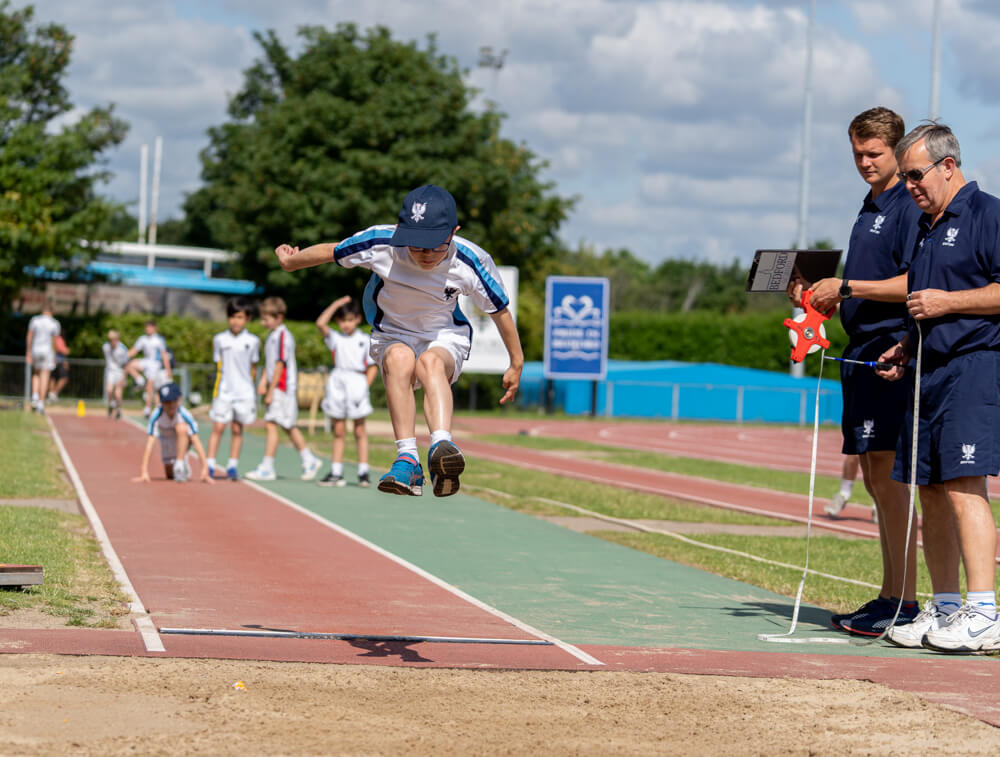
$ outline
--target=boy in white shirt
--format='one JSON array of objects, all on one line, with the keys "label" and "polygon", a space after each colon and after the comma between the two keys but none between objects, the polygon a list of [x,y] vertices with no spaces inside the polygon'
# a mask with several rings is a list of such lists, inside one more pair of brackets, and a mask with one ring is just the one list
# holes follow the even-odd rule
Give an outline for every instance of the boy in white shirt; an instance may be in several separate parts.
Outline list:
[{"label": "boy in white shirt", "polygon": [[256,406],[254,376],[260,353],[260,339],[245,328],[257,309],[249,299],[242,297],[229,299],[227,306],[228,329],[215,335],[213,339],[213,359],[218,369],[209,417],[214,422],[208,445],[208,461],[209,476],[214,477],[218,447],[227,424],[231,424],[231,448],[225,471],[227,478],[234,481],[238,479],[238,460],[242,445],[243,426],[256,421]]},{"label": "boy in white shirt", "polygon": [[29,321],[26,343],[26,363],[31,366],[32,374],[31,384],[32,408],[39,413],[45,413],[45,400],[48,394],[50,379],[56,363],[55,339],[61,332],[60,324],[53,316],[52,303],[46,299],[41,313],[32,317]]},{"label": "boy in white shirt", "polygon": [[279,428],[284,429],[300,455],[302,463],[302,480],[313,480],[322,465],[308,447],[301,432],[297,427],[298,402],[297,395],[297,368],[294,337],[284,322],[287,309],[284,300],[278,297],[268,297],[260,304],[260,318],[262,325],[271,330],[264,345],[265,367],[258,386],[258,393],[263,397],[267,408],[265,416],[266,426],[266,440],[264,457],[256,469],[246,474],[247,479],[262,481],[275,480],[274,459],[279,441]]},{"label": "boy in white shirt", "polygon": [[443,188],[427,184],[407,194],[395,226],[373,226],[337,244],[317,244],[302,250],[284,243],[274,250],[283,269],[289,271],[335,262],[344,267],[364,267],[373,271],[365,292],[365,314],[372,326],[371,356],[381,370],[398,453],[390,471],[379,480],[380,491],[404,495],[422,495],[423,473],[418,457],[415,432],[416,409],[414,391],[418,385],[424,388],[424,415],[432,438],[427,464],[435,496],[448,496],[457,492],[466,461],[451,437],[453,398],[450,384],[457,380],[471,348],[471,326],[456,303],[459,293],[472,297],[477,306],[492,316],[511,360],[501,380],[505,391],[500,403],[514,399],[523,366],[523,354],[514,320],[508,308],[509,300],[491,255],[468,240],[455,236],[459,229],[455,199]]},{"label": "boy in white shirt", "polygon": [[124,385],[125,381],[125,368],[129,359],[127,347],[121,342],[119,332],[112,328],[108,333],[108,340],[101,346],[105,361],[104,383],[108,407],[108,415],[120,419]]},{"label": "boy in white shirt", "polygon": [[128,352],[129,359],[134,358],[141,352],[143,357],[131,360],[126,366],[126,371],[140,388],[145,385],[145,395],[144,416],[149,417],[156,400],[158,388],[173,380],[166,341],[158,332],[158,326],[155,320],[149,318],[144,325],[144,334],[139,337]]},{"label": "boy in white shirt", "polygon": [[[333,357],[334,368],[328,379],[322,409],[333,421],[332,462],[330,472],[318,483],[322,486],[346,486],[343,471],[347,419],[353,420],[354,435],[357,443],[359,487],[370,486],[368,437],[365,418],[372,413],[369,391],[378,369],[370,357],[370,338],[359,329],[362,319],[360,304],[347,295],[336,300],[322,312],[316,322]],[[328,324],[332,318],[336,323],[337,329],[331,329]]]},{"label": "boy in white shirt", "polygon": [[159,405],[151,415],[147,427],[148,434],[141,465],[140,476],[132,480],[138,482],[150,482],[149,462],[156,439],[160,439],[161,455],[166,479],[180,482],[187,482],[191,475],[188,452],[192,446],[202,462],[201,480],[211,484],[205,451],[197,434],[198,430],[196,422],[187,410],[181,406],[182,393],[177,384],[171,382],[164,385],[158,390]]}]

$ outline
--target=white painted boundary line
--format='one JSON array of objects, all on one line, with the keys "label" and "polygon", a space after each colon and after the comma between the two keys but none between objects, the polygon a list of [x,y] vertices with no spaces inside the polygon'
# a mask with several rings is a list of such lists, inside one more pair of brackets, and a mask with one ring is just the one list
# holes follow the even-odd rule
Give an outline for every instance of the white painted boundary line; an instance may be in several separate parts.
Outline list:
[{"label": "white painted boundary line", "polygon": [[165,648],[149,614],[133,586],[110,540],[97,512],[88,496],[76,469],[51,418],[47,414],[45,417],[60,454],[63,463],[76,491],[77,495],[115,578],[123,591],[130,599],[129,606],[133,620],[142,637],[146,650],[150,652],[166,652]]},{"label": "white painted boundary line", "polygon": [[604,663],[576,647],[560,640],[472,596],[434,575],[333,522],[327,520],[292,501],[276,493],[245,479],[240,479],[242,483],[277,500],[283,504],[377,553],[473,605],[532,635],[547,641],[583,662],[590,665],[604,665]]}]

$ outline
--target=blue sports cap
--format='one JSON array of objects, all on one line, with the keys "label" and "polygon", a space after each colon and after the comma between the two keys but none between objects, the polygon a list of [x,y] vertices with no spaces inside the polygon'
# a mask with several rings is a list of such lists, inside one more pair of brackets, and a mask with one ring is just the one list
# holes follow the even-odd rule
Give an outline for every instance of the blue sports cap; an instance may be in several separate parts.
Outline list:
[{"label": "blue sports cap", "polygon": [[410,192],[404,200],[398,219],[398,225],[389,243],[395,246],[409,246],[429,249],[437,247],[446,241],[458,224],[455,200],[447,190],[434,185],[424,185]]},{"label": "blue sports cap", "polygon": [[182,397],[182,392],[179,386],[176,383],[172,382],[164,385],[159,389],[159,395],[161,402],[165,402],[177,400]]}]

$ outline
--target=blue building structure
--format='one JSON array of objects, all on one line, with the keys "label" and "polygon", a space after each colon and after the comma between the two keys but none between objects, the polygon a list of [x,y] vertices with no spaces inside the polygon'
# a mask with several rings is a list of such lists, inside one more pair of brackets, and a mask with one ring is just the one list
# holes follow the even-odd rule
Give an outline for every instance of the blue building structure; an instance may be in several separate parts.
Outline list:
[{"label": "blue building structure", "polygon": [[[596,414],[604,416],[749,422],[811,423],[814,418],[817,382],[814,377],[796,378],[783,373],[709,363],[688,363],[673,361],[631,361],[609,360],[606,380],[597,383]],[[553,405],[571,415],[582,415],[592,412],[593,382],[582,380],[555,380],[553,384]],[[547,385],[541,362],[525,363],[518,400],[522,406],[545,406]],[[830,368],[820,387],[820,422],[839,424],[842,408],[839,373]]]}]

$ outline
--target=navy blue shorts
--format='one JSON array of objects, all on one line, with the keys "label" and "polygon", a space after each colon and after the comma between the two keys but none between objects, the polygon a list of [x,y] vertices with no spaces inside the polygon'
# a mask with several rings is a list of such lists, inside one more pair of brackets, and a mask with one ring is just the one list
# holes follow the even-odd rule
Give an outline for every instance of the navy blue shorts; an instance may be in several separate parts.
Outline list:
[{"label": "navy blue shorts", "polygon": [[[841,362],[841,377],[843,400],[842,429],[844,454],[861,454],[880,451],[895,451],[907,406],[913,394],[905,380],[891,382],[879,377],[871,367]],[[881,354],[898,342],[896,335],[887,334],[858,346],[849,346],[842,356],[855,360],[876,361]]]},{"label": "navy blue shorts", "polygon": [[[921,379],[920,416],[918,431],[917,484],[921,485],[941,483],[962,477],[996,475],[1000,467],[1000,352],[986,350],[974,352],[952,358],[949,362],[925,371]],[[892,478],[909,483],[912,434],[912,382],[906,381],[911,387],[911,402],[908,407],[904,431],[900,436]]]}]

